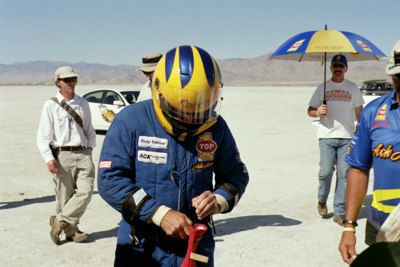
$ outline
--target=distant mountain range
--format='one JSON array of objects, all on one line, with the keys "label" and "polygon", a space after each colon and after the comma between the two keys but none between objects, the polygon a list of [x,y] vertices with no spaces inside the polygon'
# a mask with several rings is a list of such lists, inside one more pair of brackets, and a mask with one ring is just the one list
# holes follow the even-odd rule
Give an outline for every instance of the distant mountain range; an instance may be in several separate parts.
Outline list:
[{"label": "distant mountain range", "polygon": [[[298,62],[279,60],[269,60],[270,53],[259,57],[248,59],[225,59],[217,60],[222,73],[223,82],[225,86],[315,86],[324,80],[323,68],[321,62]],[[52,78],[56,69],[61,66],[71,65],[79,75],[79,84],[132,84],[134,85],[146,83],[147,79],[142,73],[135,70],[140,66],[126,65],[110,65],[87,63],[83,62],[77,63],[42,61],[33,61],[29,62],[17,63],[8,65],[4,64],[0,64],[0,85],[13,84],[53,84]],[[385,73],[386,61],[362,61],[358,62],[349,62],[349,69],[345,77],[361,86],[364,80],[388,78]],[[327,80],[332,76],[328,67],[326,74]]]}]

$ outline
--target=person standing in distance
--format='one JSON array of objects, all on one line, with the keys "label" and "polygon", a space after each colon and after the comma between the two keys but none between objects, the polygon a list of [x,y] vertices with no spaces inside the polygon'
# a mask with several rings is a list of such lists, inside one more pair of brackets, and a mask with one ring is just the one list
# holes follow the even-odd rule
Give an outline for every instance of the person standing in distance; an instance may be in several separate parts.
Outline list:
[{"label": "person standing in distance", "polygon": [[[95,171],[92,156],[92,151],[96,144],[96,134],[92,124],[91,115],[88,103],[85,99],[75,94],[75,87],[77,83],[78,76],[70,66],[57,68],[54,77],[55,84],[59,89],[57,95],[51,99],[46,101],[43,107],[37,137],[37,146],[47,165],[49,172],[53,174],[53,178],[55,185],[56,207],[56,216],[50,216],[50,223],[51,227],[50,236],[55,244],[60,244],[60,236],[63,231],[67,240],[79,243],[85,241],[89,235],[79,230],[78,226],[80,218],[84,213],[92,197],[95,177]],[[76,113],[72,116],[63,106],[72,110]]]},{"label": "person standing in distance", "polygon": [[[140,102],[152,98],[152,93],[151,88],[152,78],[158,62],[162,58],[162,54],[154,52],[152,53],[146,54],[142,59],[142,66],[136,71],[142,71],[145,76],[149,78],[149,82],[148,80],[142,87],[138,97],[135,103]],[[110,122],[106,116],[102,114],[102,118],[107,122]],[[115,116],[117,115],[111,109],[112,114]]]},{"label": "person standing in distance", "polygon": [[247,169],[242,161],[233,136],[225,120],[219,115],[222,84],[220,70],[214,58],[201,48],[190,46],[180,46],[169,51],[161,59],[154,74],[152,86],[153,96],[152,101],[143,101],[124,108],[114,120],[108,131],[102,147],[98,171],[98,189],[101,197],[122,215],[118,236],[115,257],[115,266],[181,266],[188,248],[188,236],[192,225],[198,223],[209,225],[197,246],[196,253],[208,257],[208,263],[197,262],[197,266],[214,266],[214,251],[215,245],[211,215],[230,212],[236,205],[244,193],[249,180]]},{"label": "person standing in distance", "polygon": [[335,160],[337,163],[337,178],[335,190],[333,206],[334,214],[333,220],[340,225],[343,225],[345,210],[345,194],[346,190],[347,176],[350,166],[345,161],[346,153],[351,139],[355,130],[355,123],[359,116],[363,108],[364,101],[361,92],[356,84],[345,79],[345,74],[348,69],[347,60],[345,56],[341,55],[335,55],[332,59],[330,69],[332,73],[331,79],[326,81],[326,105],[324,102],[324,83],[320,84],[316,89],[309,103],[308,114],[311,117],[320,117],[320,122],[317,133],[317,138],[319,139],[320,155],[320,168],[318,176],[319,181],[318,192],[318,211],[321,216],[327,215],[328,211],[326,203],[330,192],[332,177],[335,170]]},{"label": "person standing in distance", "polygon": [[142,71],[145,76],[150,79],[142,86],[140,93],[136,102],[138,102],[152,98],[151,85],[154,72],[159,61],[162,57],[162,54],[154,52],[152,53],[146,54],[142,59],[142,66],[136,71]]}]

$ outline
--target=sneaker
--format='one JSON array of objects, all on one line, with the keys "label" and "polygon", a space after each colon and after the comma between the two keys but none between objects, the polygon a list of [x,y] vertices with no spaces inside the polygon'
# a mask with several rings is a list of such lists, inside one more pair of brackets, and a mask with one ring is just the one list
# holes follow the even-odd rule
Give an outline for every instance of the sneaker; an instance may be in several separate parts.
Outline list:
[{"label": "sneaker", "polygon": [[318,213],[322,216],[326,216],[328,212],[326,202],[322,202],[318,201]]},{"label": "sneaker", "polygon": [[56,245],[59,245],[60,243],[60,236],[63,230],[68,227],[68,223],[67,223],[64,221],[58,221],[56,217],[55,216],[51,216],[50,219],[50,225],[51,227],[50,236],[53,241]]},{"label": "sneaker", "polygon": [[341,226],[345,225],[343,223],[343,222],[345,219],[345,215],[334,215],[333,220],[333,221],[337,223]]},{"label": "sneaker", "polygon": [[79,243],[83,242],[90,236],[88,235],[90,234],[86,233],[83,232],[79,230],[73,234],[69,236],[66,236],[66,240],[71,241],[75,241],[73,242]]}]

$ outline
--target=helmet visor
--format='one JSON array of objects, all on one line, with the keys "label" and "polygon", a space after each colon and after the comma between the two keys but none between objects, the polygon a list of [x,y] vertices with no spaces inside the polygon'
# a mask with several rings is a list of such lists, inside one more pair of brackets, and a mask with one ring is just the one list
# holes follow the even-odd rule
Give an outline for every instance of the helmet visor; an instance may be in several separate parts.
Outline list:
[{"label": "helmet visor", "polygon": [[183,89],[176,87],[169,86],[165,92],[168,92],[167,95],[160,94],[160,108],[166,116],[169,121],[175,121],[174,126],[177,123],[186,128],[190,129],[197,128],[207,122],[215,120],[220,115],[221,99],[221,91],[220,87],[214,88],[204,87],[198,87],[188,86]]}]

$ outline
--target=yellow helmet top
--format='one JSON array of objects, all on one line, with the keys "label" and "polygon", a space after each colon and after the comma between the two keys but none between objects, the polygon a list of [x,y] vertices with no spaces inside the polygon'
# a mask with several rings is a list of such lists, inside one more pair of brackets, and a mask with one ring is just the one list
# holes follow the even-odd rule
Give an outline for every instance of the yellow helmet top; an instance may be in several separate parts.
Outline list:
[{"label": "yellow helmet top", "polygon": [[154,108],[158,120],[162,127],[170,134],[178,136],[183,138],[187,135],[197,135],[213,125],[219,115],[222,84],[220,70],[215,60],[207,52],[200,48],[192,46],[181,46],[173,49],[165,54],[158,64],[153,77],[152,87]]}]

